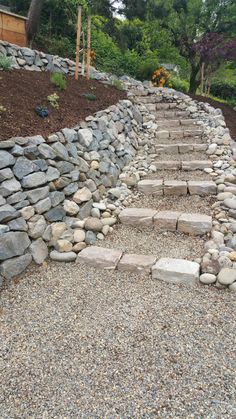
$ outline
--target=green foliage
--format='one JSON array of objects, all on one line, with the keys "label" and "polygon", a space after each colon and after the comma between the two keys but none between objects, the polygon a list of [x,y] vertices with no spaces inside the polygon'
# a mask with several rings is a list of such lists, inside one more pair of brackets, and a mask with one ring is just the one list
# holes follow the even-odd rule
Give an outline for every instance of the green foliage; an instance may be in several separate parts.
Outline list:
[{"label": "green foliage", "polygon": [[173,76],[171,76],[170,81],[171,85],[172,83],[172,88],[178,91],[180,91],[184,93],[187,93],[189,89],[189,82],[185,80],[183,80],[177,77]]},{"label": "green foliage", "polygon": [[112,81],[112,86],[116,88],[118,90],[122,91],[124,90],[124,86],[121,80],[115,79]]},{"label": "green foliage", "polygon": [[98,98],[97,97],[95,94],[91,93],[86,93],[82,95],[88,100],[90,101],[94,101]]},{"label": "green foliage", "polygon": [[1,55],[3,56],[0,56],[0,69],[7,71],[9,71],[11,69],[12,65],[12,58],[10,57],[6,57],[5,55]]},{"label": "green foliage", "polygon": [[52,73],[51,77],[50,78],[51,83],[57,87],[61,90],[65,90],[67,85],[66,80],[63,74],[61,73]]},{"label": "green foliage", "polygon": [[94,28],[92,32],[92,48],[96,54],[96,66],[98,70],[104,71],[109,73],[118,74],[122,74],[120,73],[122,58],[122,54],[120,50],[109,35],[103,32],[99,29]]},{"label": "green foliage", "polygon": [[52,107],[56,109],[60,108],[59,107],[59,95],[58,97],[57,93],[54,93],[50,95],[47,98],[47,99]]},{"label": "green foliage", "polygon": [[231,99],[235,100],[236,98],[236,83],[235,81],[223,80],[224,79],[219,80],[215,79],[217,80],[213,80],[211,87],[211,93],[215,96],[219,97],[223,99]]}]

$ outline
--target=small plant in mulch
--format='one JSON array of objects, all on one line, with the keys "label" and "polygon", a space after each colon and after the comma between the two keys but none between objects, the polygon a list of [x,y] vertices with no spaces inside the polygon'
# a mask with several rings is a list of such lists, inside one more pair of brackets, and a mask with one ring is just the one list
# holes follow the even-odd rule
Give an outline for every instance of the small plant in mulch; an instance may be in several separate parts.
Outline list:
[{"label": "small plant in mulch", "polygon": [[41,118],[45,118],[48,117],[49,113],[49,111],[47,107],[41,106],[37,106],[35,109],[36,114],[40,116]]},{"label": "small plant in mulch", "polygon": [[59,109],[59,95],[58,97],[57,93],[54,93],[50,95],[47,98],[47,99],[52,107],[56,109]]},{"label": "small plant in mulch", "polygon": [[97,98],[97,96],[93,93],[86,93],[81,95],[84,96],[87,100],[91,101],[95,101]]},{"label": "small plant in mulch", "polygon": [[7,110],[4,106],[0,105],[0,114],[1,114],[7,111]]},{"label": "small plant in mulch", "polygon": [[0,70],[10,71],[9,70],[11,69],[12,65],[12,59],[11,57],[7,57],[3,55],[4,56],[0,56]]},{"label": "small plant in mulch", "polygon": [[65,90],[67,86],[66,80],[63,74],[61,73],[52,73],[51,77],[50,78],[51,83],[57,87],[61,90]]},{"label": "small plant in mulch", "polygon": [[112,86],[116,88],[118,90],[122,91],[124,90],[124,86],[122,82],[120,80],[116,79],[115,78],[112,82]]}]

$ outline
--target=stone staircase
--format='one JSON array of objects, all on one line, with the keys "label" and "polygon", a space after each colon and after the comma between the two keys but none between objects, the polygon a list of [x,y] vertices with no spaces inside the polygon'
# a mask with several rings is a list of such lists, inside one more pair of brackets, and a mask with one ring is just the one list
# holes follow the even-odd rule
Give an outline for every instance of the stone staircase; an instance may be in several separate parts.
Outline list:
[{"label": "stone staircase", "polygon": [[[156,240],[163,240],[166,234],[171,234],[172,245],[178,247],[179,239],[184,240],[193,237],[197,240],[202,240],[211,234],[213,223],[211,215],[192,210],[190,201],[198,198],[201,201],[217,194],[217,186],[209,177],[207,173],[213,164],[206,154],[208,147],[205,139],[202,125],[194,119],[190,119],[190,111],[183,109],[179,109],[175,103],[147,103],[150,98],[143,98],[143,102],[149,111],[154,115],[153,120],[156,125],[155,135],[150,139],[149,149],[153,157],[152,164],[156,170],[146,178],[139,181],[137,185],[137,193],[141,196],[137,206],[124,208],[119,215],[120,224],[116,228],[113,239],[109,241],[105,249],[106,244],[85,248],[78,256],[77,262],[105,269],[115,269],[145,274],[152,274],[153,279],[174,283],[195,284],[200,276],[200,258],[195,257],[191,260],[173,257],[171,249],[167,249],[165,257],[158,258],[155,254],[139,254],[129,250],[129,246],[124,246],[123,250],[119,250],[119,235],[130,236],[135,228],[140,234],[145,235],[144,242],[149,241],[154,231],[156,235]],[[183,209],[176,211],[176,199],[183,199]],[[151,204],[145,207],[140,204],[147,198]],[[165,207],[167,202],[167,209],[158,210],[155,202]],[[193,177],[187,174],[192,172],[197,174]],[[178,172],[178,178],[171,175]]]}]

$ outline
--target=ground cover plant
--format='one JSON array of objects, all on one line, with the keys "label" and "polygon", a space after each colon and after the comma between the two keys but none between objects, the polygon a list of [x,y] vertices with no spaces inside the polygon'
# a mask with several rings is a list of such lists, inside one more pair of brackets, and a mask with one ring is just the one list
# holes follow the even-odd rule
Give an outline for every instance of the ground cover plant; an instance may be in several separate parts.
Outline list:
[{"label": "ground cover plant", "polygon": [[[66,90],[56,90],[50,79],[50,72],[33,72],[22,70],[15,71],[1,71],[0,91],[1,106],[8,111],[0,112],[0,140],[6,140],[12,137],[34,135],[39,134],[46,136],[65,127],[73,127],[86,117],[111,105],[116,103],[121,99],[126,98],[126,92],[117,90],[115,87],[105,85],[95,80],[88,80],[80,76],[77,82],[72,76],[66,77],[67,86]],[[96,92],[96,100],[89,100],[85,96],[89,94],[90,99],[95,96],[94,92]],[[52,103],[59,104],[58,108],[53,107]],[[48,98],[49,97],[53,101],[49,103]],[[55,99],[55,92],[59,99]],[[19,104],[23,104],[23,108]]]}]

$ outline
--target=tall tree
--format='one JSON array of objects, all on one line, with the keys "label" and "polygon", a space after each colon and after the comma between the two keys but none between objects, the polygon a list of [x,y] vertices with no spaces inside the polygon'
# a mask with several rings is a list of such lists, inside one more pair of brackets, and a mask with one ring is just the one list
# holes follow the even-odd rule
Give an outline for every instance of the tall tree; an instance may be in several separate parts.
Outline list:
[{"label": "tall tree", "polygon": [[28,19],[26,28],[27,30],[27,36],[30,43],[32,42],[37,32],[39,25],[40,17],[44,0],[31,0],[30,6],[28,14]]}]

